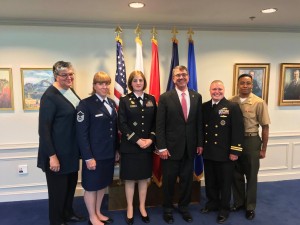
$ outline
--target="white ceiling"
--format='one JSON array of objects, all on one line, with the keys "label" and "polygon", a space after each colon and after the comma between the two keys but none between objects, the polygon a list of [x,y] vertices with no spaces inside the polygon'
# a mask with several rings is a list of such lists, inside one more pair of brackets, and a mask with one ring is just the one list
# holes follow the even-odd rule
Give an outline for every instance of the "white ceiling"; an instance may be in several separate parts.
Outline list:
[{"label": "white ceiling", "polygon": [[[0,24],[9,25],[29,25],[74,26],[97,27],[115,27],[119,25],[127,28],[131,27],[133,28],[140,24],[142,28],[150,27],[154,27],[162,29],[170,29],[175,26],[179,29],[182,28],[186,29],[191,28],[195,30],[239,30],[262,31],[277,31],[300,32],[300,0],[141,0],[147,7],[140,9],[132,9],[128,7],[128,3],[136,0],[0,0]],[[271,14],[262,14],[259,10],[271,7],[278,8],[278,12]],[[253,20],[248,18],[252,16],[257,17]]]}]

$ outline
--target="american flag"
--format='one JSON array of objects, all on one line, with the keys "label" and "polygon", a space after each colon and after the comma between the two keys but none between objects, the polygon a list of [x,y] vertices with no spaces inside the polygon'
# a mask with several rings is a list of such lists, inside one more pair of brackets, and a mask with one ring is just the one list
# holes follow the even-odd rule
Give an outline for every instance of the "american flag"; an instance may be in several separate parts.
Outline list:
[{"label": "american flag", "polygon": [[127,94],[126,75],[125,63],[122,49],[122,45],[120,41],[118,39],[116,43],[117,43],[116,60],[116,73],[115,78],[114,95],[114,99],[117,106],[118,108],[119,104],[120,97],[126,94]]}]

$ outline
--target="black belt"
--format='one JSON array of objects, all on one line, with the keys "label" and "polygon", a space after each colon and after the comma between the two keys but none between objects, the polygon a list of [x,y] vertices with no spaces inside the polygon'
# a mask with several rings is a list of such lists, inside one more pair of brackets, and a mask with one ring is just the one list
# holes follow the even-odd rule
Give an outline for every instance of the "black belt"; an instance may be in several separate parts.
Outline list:
[{"label": "black belt", "polygon": [[245,132],[244,136],[258,136],[258,132]]}]

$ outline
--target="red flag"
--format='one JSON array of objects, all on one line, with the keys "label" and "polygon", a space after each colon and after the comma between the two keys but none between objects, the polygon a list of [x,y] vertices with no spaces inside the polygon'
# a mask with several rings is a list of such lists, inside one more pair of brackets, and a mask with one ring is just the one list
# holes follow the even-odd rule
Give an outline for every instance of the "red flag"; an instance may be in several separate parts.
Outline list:
[{"label": "red flag", "polygon": [[[152,38],[151,43],[152,41],[152,59],[150,77],[150,82],[149,93],[153,95],[155,98],[157,103],[159,101],[160,91],[160,78],[159,65],[158,48],[158,44],[156,39]],[[161,187],[162,183],[162,178],[161,165],[160,158],[158,154],[153,154],[153,181],[158,185],[156,186]]]}]

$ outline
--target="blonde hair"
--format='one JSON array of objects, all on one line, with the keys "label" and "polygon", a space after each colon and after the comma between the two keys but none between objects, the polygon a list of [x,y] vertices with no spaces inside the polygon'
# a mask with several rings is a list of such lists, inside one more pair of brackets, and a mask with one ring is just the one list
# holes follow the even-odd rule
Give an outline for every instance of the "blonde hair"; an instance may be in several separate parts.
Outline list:
[{"label": "blonde hair", "polygon": [[[103,84],[101,83],[106,83],[108,86],[111,82],[111,79],[109,75],[106,73],[102,71],[97,72],[94,76],[93,81],[93,85],[94,85],[98,83]],[[91,94],[95,94],[96,92],[94,88],[93,89]]]}]

